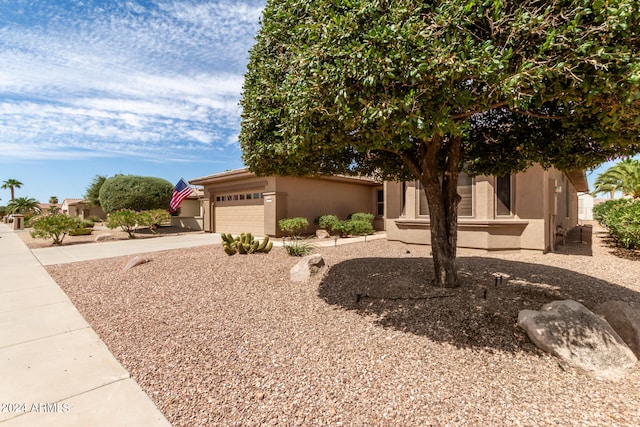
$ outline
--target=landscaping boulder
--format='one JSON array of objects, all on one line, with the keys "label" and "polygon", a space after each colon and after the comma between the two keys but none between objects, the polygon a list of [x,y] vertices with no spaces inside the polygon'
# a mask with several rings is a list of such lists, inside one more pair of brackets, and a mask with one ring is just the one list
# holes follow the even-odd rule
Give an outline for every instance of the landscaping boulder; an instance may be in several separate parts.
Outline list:
[{"label": "landscaping boulder", "polygon": [[318,273],[325,265],[324,259],[321,254],[314,254],[303,257],[290,271],[290,280],[293,281],[300,282],[304,281],[308,279],[312,276]]},{"label": "landscaping boulder", "polygon": [[100,233],[102,234],[98,234],[95,238],[95,241],[98,242],[103,241],[114,240],[114,238],[113,234],[109,233]]},{"label": "landscaping boulder", "polygon": [[152,260],[149,259],[142,256],[136,256],[128,262],[122,270],[122,271],[126,271],[134,267],[148,262]]},{"label": "landscaping boulder", "polygon": [[330,233],[327,230],[323,229],[319,229],[317,230],[316,231],[316,237],[319,239],[327,239],[331,237]]},{"label": "landscaping boulder", "polygon": [[558,357],[570,365],[583,370],[601,379],[618,381],[623,378],[629,370],[635,366],[637,358],[613,329],[603,318],[593,313],[581,304],[573,300],[553,301],[543,306],[540,311],[530,310],[523,310],[518,313],[518,325],[525,330],[530,339],[540,348]]},{"label": "landscaping boulder", "polygon": [[609,324],[630,348],[636,356],[640,358],[640,310],[635,309],[627,303],[622,301],[609,301],[602,304],[595,309],[596,313],[604,317]]}]

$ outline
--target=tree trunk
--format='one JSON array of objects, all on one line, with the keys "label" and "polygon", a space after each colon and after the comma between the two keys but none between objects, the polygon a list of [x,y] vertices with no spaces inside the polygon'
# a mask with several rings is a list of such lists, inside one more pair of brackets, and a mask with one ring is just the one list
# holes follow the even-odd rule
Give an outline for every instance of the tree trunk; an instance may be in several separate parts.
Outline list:
[{"label": "tree trunk", "polygon": [[[458,287],[456,258],[457,236],[457,209],[461,199],[457,192],[457,186],[461,148],[461,141],[459,137],[449,139],[445,142],[440,138],[434,138],[422,158],[420,179],[426,195],[429,209],[432,252],[436,285],[443,287]],[[441,150],[445,157],[445,164],[440,174],[438,160]]]}]

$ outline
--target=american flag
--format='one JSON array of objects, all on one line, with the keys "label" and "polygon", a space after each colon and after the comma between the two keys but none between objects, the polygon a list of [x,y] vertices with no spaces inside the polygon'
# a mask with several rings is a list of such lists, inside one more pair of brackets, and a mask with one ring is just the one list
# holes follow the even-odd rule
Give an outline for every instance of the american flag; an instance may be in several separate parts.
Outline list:
[{"label": "american flag", "polygon": [[187,197],[193,192],[192,188],[185,182],[182,177],[176,185],[173,192],[172,198],[170,202],[170,211],[172,212],[176,211],[179,207],[182,201]]}]

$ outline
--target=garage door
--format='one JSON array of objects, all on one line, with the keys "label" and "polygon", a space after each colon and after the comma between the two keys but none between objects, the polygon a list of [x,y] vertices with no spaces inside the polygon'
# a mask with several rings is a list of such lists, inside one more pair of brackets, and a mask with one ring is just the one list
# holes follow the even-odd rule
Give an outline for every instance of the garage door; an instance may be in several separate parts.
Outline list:
[{"label": "garage door", "polygon": [[218,233],[226,233],[239,234],[243,232],[250,232],[255,235],[264,235],[264,210],[263,195],[261,191],[255,190],[222,194],[215,197],[214,208],[214,231]]}]

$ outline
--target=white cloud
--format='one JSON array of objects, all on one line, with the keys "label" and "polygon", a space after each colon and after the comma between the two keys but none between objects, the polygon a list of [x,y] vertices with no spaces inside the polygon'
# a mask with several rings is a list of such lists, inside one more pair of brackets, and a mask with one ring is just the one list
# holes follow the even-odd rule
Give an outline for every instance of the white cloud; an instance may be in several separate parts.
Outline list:
[{"label": "white cloud", "polygon": [[229,144],[229,134],[236,140],[240,121],[239,101],[248,48],[252,45],[262,7],[261,2],[213,2],[167,1],[154,5],[133,1],[104,3],[87,0],[75,9],[65,9],[54,4],[26,3],[19,4],[34,20],[41,16],[46,25],[25,25],[23,17],[16,12],[0,14],[0,97],[0,147],[22,147],[3,151],[3,156],[19,158],[52,158],[52,151],[63,158],[112,156],[126,152],[136,156],[189,158],[200,151]]}]

